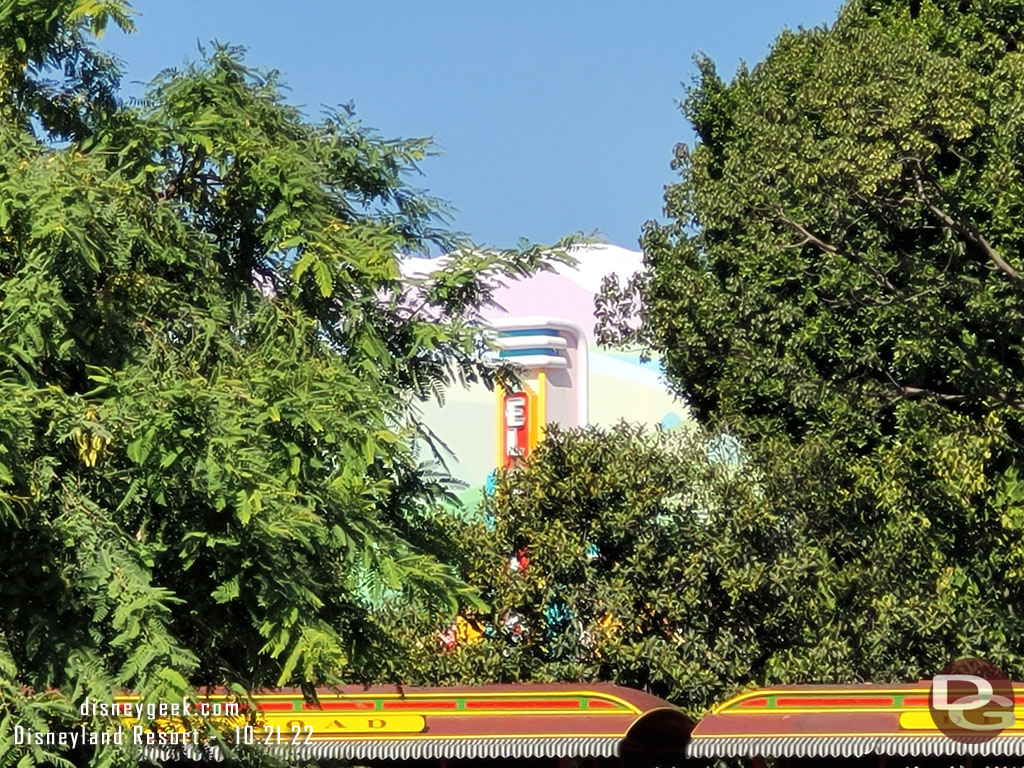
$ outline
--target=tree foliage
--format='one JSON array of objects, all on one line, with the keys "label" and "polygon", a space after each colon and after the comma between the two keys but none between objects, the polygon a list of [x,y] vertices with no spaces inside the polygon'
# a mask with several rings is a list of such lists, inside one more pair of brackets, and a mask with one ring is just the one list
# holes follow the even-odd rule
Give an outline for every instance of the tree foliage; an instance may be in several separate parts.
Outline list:
[{"label": "tree foliage", "polygon": [[976,420],[995,410],[1015,424],[1020,410],[1022,294],[1021,215],[1022,70],[1024,57],[1017,49],[1024,6],[1013,2],[849,2],[833,27],[783,33],[764,62],[725,85],[708,60],[684,107],[700,139],[693,149],[679,144],[674,162],[683,178],[666,192],[667,226],[648,225],[643,242],[650,270],[642,286],[646,339],[663,354],[671,379],[701,417],[744,418],[735,426],[749,434],[782,433],[796,437],[827,428],[865,449],[893,434],[898,414],[913,410],[967,415]]},{"label": "tree foliage", "polygon": [[[748,568],[737,540],[764,538],[770,528],[742,504],[752,487],[738,482],[730,466],[709,461],[701,436],[691,432],[655,433],[623,422],[610,430],[590,428],[565,432],[553,426],[525,465],[500,474],[493,493],[484,498],[481,518],[462,527],[459,539],[467,560],[467,578],[480,587],[489,607],[486,612],[464,612],[450,632],[434,633],[413,658],[418,679],[433,683],[539,680],[605,680],[649,690],[682,703],[706,703],[723,690],[721,674],[727,664],[736,678],[748,679],[750,639],[712,630],[724,624],[717,612],[729,600],[711,575],[728,561],[732,570]],[[765,601],[745,594],[746,608],[763,616]],[[732,604],[728,613],[746,623],[755,617]],[[714,655],[721,665],[708,665]],[[727,537],[719,521],[734,535]]]},{"label": "tree foliage", "polygon": [[[59,763],[56,752],[10,748],[14,724],[43,728],[51,717],[68,719],[86,696],[109,702],[122,689],[170,702],[202,685],[299,685],[393,676],[393,656],[379,651],[387,641],[373,598],[387,592],[408,604],[448,610],[477,598],[446,562],[447,543],[433,511],[449,494],[445,475],[428,472],[414,447],[421,432],[414,405],[456,379],[491,380],[475,321],[496,277],[525,275],[547,259],[541,248],[482,253],[444,229],[444,209],[405,181],[432,146],[425,140],[383,140],[341,108],[314,124],[282,100],[277,74],[248,70],[236,48],[215,47],[193,66],[161,73],[137,107],[117,100],[117,69],[90,42],[110,20],[130,29],[129,8],[122,0],[12,0],[0,6],[0,606],[0,765]],[[398,255],[434,248],[454,253],[442,272],[409,282],[399,278]],[[121,758],[105,751],[92,759],[97,765]]]},{"label": "tree foliage", "polygon": [[[785,591],[767,595],[772,616],[792,616],[783,636],[758,612],[751,613],[751,677],[758,681],[914,680],[963,655],[984,655],[1019,675],[1024,669],[1019,641],[1024,549],[1020,476],[1024,430],[1024,279],[1024,209],[1024,54],[1020,50],[1024,5],[1016,0],[849,0],[833,26],[782,33],[765,61],[725,82],[706,58],[683,106],[698,141],[675,148],[680,180],[666,190],[667,224],[648,223],[643,233],[647,273],[622,289],[609,282],[600,305],[606,341],[638,337],[662,357],[669,379],[704,424],[740,438],[765,514],[777,519],[769,545],[791,547],[791,578]],[[756,585],[764,574],[721,564],[719,579]],[[638,333],[623,323],[624,311],[640,304],[644,322]],[[745,554],[751,563],[764,562],[764,550],[752,541]],[[727,613],[718,613],[722,636],[729,636]],[[729,667],[708,661],[730,677]]]},{"label": "tree foliage", "polygon": [[[459,537],[471,583],[479,586],[489,605],[486,612],[465,611],[450,628],[423,613],[401,619],[414,655],[406,679],[422,683],[606,680],[644,689],[670,700],[695,717],[746,686],[817,682],[912,681],[931,676],[954,657],[981,653],[1010,671],[1024,667],[1018,640],[1024,624],[1012,607],[1021,596],[1021,541],[1017,521],[1024,487],[1016,478],[991,498],[989,511],[977,512],[966,494],[957,509],[950,509],[950,482],[975,483],[993,437],[984,429],[958,441],[924,430],[884,457],[853,461],[831,442],[817,439],[798,445],[760,445],[759,460],[738,457],[734,444],[697,429],[653,433],[622,423],[611,429],[551,430],[525,465],[500,475],[494,493],[484,501],[482,521],[464,527]],[[926,479],[915,453],[931,442],[943,445],[948,457],[934,472],[960,467],[972,480]],[[879,491],[882,481],[894,498],[864,498]]]}]

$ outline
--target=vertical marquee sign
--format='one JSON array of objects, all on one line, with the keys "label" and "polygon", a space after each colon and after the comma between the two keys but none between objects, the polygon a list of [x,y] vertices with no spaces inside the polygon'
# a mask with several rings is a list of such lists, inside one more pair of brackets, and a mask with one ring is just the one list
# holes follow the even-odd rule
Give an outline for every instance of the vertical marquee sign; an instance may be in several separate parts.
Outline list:
[{"label": "vertical marquee sign", "polygon": [[547,425],[551,422],[570,429],[588,424],[588,388],[587,343],[583,331],[569,321],[550,317],[525,317],[496,320],[492,325],[497,334],[493,341],[499,352],[498,358],[518,370],[520,383],[513,392],[496,387],[496,467],[509,468],[528,457],[543,436]]},{"label": "vertical marquee sign", "polygon": [[535,398],[527,388],[517,392],[504,392],[501,396],[499,438],[501,445],[501,466],[507,468],[513,466],[519,461],[527,457],[535,444],[537,431]]}]

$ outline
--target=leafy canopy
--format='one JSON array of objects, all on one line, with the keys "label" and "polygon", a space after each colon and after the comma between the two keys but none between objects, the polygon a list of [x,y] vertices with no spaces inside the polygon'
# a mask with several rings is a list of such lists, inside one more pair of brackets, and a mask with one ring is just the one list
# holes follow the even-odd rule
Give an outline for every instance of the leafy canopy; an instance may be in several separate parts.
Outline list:
[{"label": "leafy canopy", "polygon": [[[486,611],[464,611],[453,625],[419,612],[396,621],[413,652],[407,680],[433,684],[499,681],[606,680],[643,689],[668,699],[695,717],[747,686],[795,683],[917,680],[932,675],[954,657],[981,652],[1009,671],[1024,666],[1017,639],[1024,628],[1018,612],[1007,610],[1020,599],[1023,576],[1019,519],[1024,487],[1016,478],[991,496],[987,510],[974,510],[969,495],[954,497],[952,485],[975,483],[995,440],[982,428],[954,439],[926,429],[882,457],[852,461],[832,444],[818,439],[799,446],[761,446],[758,460],[738,457],[726,442],[699,429],[653,433],[622,423],[610,429],[552,430],[524,466],[500,475],[494,493],[484,501],[482,521],[462,527],[457,537],[468,577],[489,603]],[[914,456],[936,443],[944,454],[930,458],[931,478]],[[957,469],[970,473],[968,481],[943,474]]]},{"label": "leafy canopy", "polygon": [[[457,537],[467,562],[467,577],[480,588],[488,603],[487,611],[464,612],[449,634],[427,633],[412,616],[409,634],[431,639],[420,643],[412,659],[414,679],[433,684],[498,681],[605,680],[648,690],[695,710],[723,691],[728,677],[748,679],[752,638],[741,635],[744,623],[765,612],[765,595],[745,592],[739,575],[726,590],[717,581],[719,568],[746,568],[739,542],[769,541],[770,525],[742,506],[753,486],[737,482],[728,466],[710,461],[697,432],[650,433],[641,427],[621,423],[608,431],[595,427],[565,432],[552,425],[530,459],[515,470],[500,473],[493,493],[484,499],[479,520],[462,526]],[[734,617],[740,624],[735,634],[717,630]],[[730,595],[751,611],[746,616]],[[707,663],[713,653],[719,664]]]},{"label": "leafy canopy", "polygon": [[849,2],[833,27],[782,33],[766,61],[725,85],[707,60],[684,108],[700,139],[694,148],[678,145],[674,162],[683,178],[666,192],[667,226],[647,225],[643,240],[650,271],[642,286],[646,340],[664,355],[670,378],[702,417],[732,418],[747,435],[781,433],[797,437],[827,429],[864,448],[893,433],[898,415],[909,411],[959,413],[975,418],[1022,409],[1022,276],[1021,158],[1024,57],[1017,49],[1024,12],[1020,2],[860,2]]},{"label": "leafy canopy", "polygon": [[[755,681],[915,680],[964,655],[985,655],[1011,672],[1024,669],[1019,641],[1024,553],[1020,472],[1024,434],[1024,261],[1024,99],[1023,4],[1017,0],[849,0],[833,26],[782,33],[766,60],[725,83],[706,59],[683,107],[699,136],[695,145],[675,148],[680,180],[666,191],[667,224],[648,223],[643,236],[647,273],[622,290],[609,283],[601,305],[606,340],[638,337],[663,358],[669,379],[705,426],[738,436],[774,529],[768,549],[790,546],[791,570],[771,577],[762,545],[746,544],[744,568],[719,561],[721,584],[741,577],[753,589],[766,578],[782,578],[788,588],[769,597],[773,621],[752,619],[745,631],[762,650],[748,656]],[[635,335],[622,321],[623,309],[642,304],[644,327]],[[732,614],[724,610],[711,618],[727,638]],[[713,655],[708,661],[736,685],[744,683]],[[796,622],[776,637],[774,620]]]},{"label": "leafy canopy", "polygon": [[[414,405],[456,379],[491,380],[475,322],[497,276],[520,276],[544,265],[542,249],[482,253],[444,229],[443,209],[404,181],[431,148],[429,141],[382,140],[342,108],[313,123],[283,101],[277,76],[247,69],[237,48],[215,47],[192,67],[162,72],[138,107],[117,99],[117,69],[90,41],[111,20],[130,30],[129,7],[121,0],[0,1],[0,643],[0,765],[60,763],[58,754],[9,748],[14,724],[44,728],[48,717],[69,717],[86,696],[106,701],[125,688],[167,702],[192,693],[192,685],[298,685],[393,676],[393,665],[374,597],[397,592],[406,604],[450,611],[478,600],[447,563],[445,537],[433,512],[449,494],[445,475],[427,471],[414,447],[420,433]],[[454,253],[443,272],[410,282],[399,278],[398,255],[434,248]]]}]

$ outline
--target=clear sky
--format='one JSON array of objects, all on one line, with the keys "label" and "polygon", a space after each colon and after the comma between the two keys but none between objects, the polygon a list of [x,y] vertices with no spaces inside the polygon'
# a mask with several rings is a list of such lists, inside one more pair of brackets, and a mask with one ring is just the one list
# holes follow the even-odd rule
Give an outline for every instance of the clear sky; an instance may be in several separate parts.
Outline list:
[{"label": "clear sky", "polygon": [[[812,27],[833,21],[841,0],[360,0],[294,0],[290,3],[255,0],[136,0],[138,33],[127,38],[114,29],[101,42],[123,60],[127,81],[147,81],[162,69],[197,57],[197,44],[214,40],[247,46],[249,65],[282,71],[292,101],[315,119],[323,106],[353,102],[362,121],[388,137],[433,136],[445,154],[423,163],[424,176],[414,182],[457,208],[453,226],[484,244],[509,247],[522,237],[546,243],[573,232],[599,230],[611,243],[635,249],[643,221],[661,216],[663,187],[674,178],[669,166],[673,145],[693,138],[677,104],[694,75],[693,55],[702,51],[714,58],[722,75],[731,76],[739,62],[758,63],[782,28]],[[141,86],[127,83],[130,94],[139,94]]]}]

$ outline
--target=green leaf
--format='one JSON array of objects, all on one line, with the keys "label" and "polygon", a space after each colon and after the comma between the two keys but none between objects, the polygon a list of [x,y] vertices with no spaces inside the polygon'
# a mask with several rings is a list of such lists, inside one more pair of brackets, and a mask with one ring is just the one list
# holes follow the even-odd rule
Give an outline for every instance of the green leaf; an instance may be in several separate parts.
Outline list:
[{"label": "green leaf", "polygon": [[227,603],[238,598],[240,593],[240,584],[239,575],[235,576],[223,583],[214,590],[212,594],[213,599],[219,604]]},{"label": "green leaf", "polygon": [[313,268],[315,279],[320,291],[321,295],[326,298],[331,296],[333,292],[333,282],[329,266],[323,260],[318,260],[313,263]]}]

